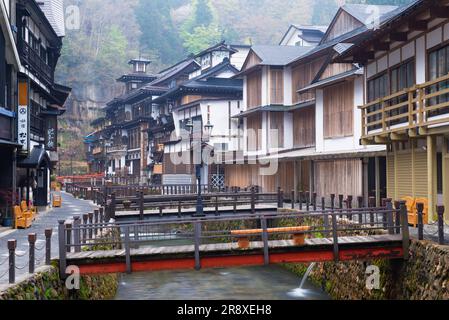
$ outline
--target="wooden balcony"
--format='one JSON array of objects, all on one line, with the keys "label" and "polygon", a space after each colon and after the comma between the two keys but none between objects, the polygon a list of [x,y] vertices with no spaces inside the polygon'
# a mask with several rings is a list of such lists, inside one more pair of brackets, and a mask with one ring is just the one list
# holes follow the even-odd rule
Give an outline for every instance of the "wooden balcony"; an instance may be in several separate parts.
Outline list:
[{"label": "wooden balcony", "polygon": [[54,75],[54,71],[41,57],[38,52],[31,48],[29,44],[24,41],[21,41],[21,52],[20,52],[23,64],[29,66],[36,74],[39,78],[45,81],[49,84],[53,83]]},{"label": "wooden balcony", "polygon": [[116,146],[107,147],[106,152],[109,154],[118,153],[122,153],[126,154],[128,150],[128,149],[127,145],[114,145]]},{"label": "wooden balcony", "polygon": [[96,155],[104,153],[103,152],[103,148],[101,147],[95,147],[92,151],[92,155]]},{"label": "wooden balcony", "polygon": [[389,96],[384,97],[360,107],[362,114],[362,144],[366,145],[375,144],[385,144],[394,141],[405,141],[410,138],[432,134],[445,133],[449,132],[449,74],[438,79],[408,88]]}]

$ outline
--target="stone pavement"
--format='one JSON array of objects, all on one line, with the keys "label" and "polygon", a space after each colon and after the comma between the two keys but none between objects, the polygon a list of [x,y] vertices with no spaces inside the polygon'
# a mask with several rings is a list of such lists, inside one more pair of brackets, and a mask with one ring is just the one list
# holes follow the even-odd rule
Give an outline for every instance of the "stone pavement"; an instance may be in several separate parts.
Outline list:
[{"label": "stone pavement", "polygon": [[79,215],[91,212],[97,207],[90,201],[79,200],[72,197],[72,195],[62,192],[63,205],[62,208],[54,208],[45,213],[38,216],[32,227],[26,230],[10,230],[0,233],[0,284],[7,284],[9,279],[8,270],[8,257],[9,255],[7,247],[8,240],[17,240],[16,259],[16,279],[20,276],[28,274],[28,256],[29,252],[28,237],[29,233],[37,233],[36,252],[36,268],[45,264],[45,230],[53,228],[52,245],[52,257],[58,257],[58,241],[57,236],[58,220],[64,220],[75,215]]}]

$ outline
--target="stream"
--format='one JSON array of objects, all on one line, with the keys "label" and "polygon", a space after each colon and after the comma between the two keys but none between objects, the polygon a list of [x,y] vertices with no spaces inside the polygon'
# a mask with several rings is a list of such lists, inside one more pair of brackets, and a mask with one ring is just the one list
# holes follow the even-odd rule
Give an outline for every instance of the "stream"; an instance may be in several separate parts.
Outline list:
[{"label": "stream", "polygon": [[300,286],[302,279],[280,266],[250,267],[219,269],[210,269],[199,271],[188,270],[180,271],[162,271],[147,273],[136,273],[128,275],[122,275],[119,281],[119,288],[116,296],[116,300],[249,300],[326,300],[331,299],[320,288],[316,288],[308,281],[303,279],[302,289]]}]

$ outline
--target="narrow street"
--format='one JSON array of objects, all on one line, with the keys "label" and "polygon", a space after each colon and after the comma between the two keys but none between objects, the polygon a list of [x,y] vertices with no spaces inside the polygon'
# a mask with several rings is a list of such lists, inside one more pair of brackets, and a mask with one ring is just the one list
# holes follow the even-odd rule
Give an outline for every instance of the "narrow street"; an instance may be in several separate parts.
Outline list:
[{"label": "narrow street", "polygon": [[37,233],[36,252],[36,268],[45,264],[45,229],[53,228],[52,245],[52,257],[58,256],[58,241],[57,236],[58,220],[64,220],[75,215],[79,215],[93,211],[96,207],[91,202],[82,200],[75,199],[72,195],[62,192],[63,204],[61,208],[56,208],[50,209],[47,213],[38,215],[38,216],[32,227],[26,230],[11,230],[0,233],[0,285],[8,284],[8,257],[9,255],[7,246],[8,240],[14,239],[17,240],[16,261],[16,279],[28,273],[28,235],[32,233]]}]

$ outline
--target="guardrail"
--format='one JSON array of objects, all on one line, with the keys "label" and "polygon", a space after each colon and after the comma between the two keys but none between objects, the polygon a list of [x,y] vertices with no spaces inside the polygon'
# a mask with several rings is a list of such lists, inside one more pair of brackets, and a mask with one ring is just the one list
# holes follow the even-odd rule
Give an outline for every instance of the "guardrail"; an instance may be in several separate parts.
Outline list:
[{"label": "guardrail", "polygon": [[[39,247],[36,245],[37,239],[37,233],[32,233],[28,235],[28,240],[29,248],[27,252],[19,253],[16,251],[17,247],[17,240],[9,240],[7,244],[8,248],[8,257],[4,260],[0,262],[0,266],[8,262],[8,269],[2,274],[0,274],[0,280],[9,274],[9,283],[13,285],[16,281],[16,270],[24,270],[28,267],[28,274],[34,274],[36,266],[36,263],[40,264],[45,261],[45,265],[50,266],[51,264],[51,241],[53,230],[51,229],[45,229],[45,245]],[[28,259],[25,265],[21,266],[17,265],[17,258],[20,258],[28,256]],[[36,255],[37,252],[43,252],[43,255]]]}]

